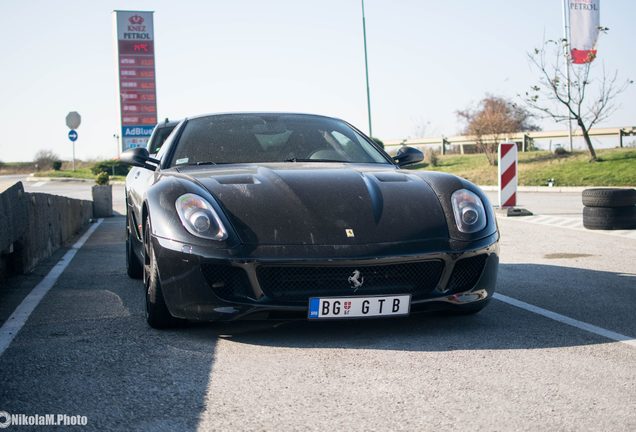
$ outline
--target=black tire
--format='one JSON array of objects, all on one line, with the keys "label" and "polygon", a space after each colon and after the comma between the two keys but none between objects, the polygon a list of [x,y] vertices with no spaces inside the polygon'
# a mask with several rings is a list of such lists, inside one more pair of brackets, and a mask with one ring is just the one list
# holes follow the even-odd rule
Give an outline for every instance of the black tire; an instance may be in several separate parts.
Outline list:
[{"label": "black tire", "polygon": [[134,252],[133,247],[133,234],[131,230],[127,218],[127,227],[126,231],[127,235],[126,244],[126,263],[127,273],[130,278],[135,279],[141,279],[143,276],[143,266],[141,262],[137,256]]},{"label": "black tire", "polygon": [[636,229],[636,206],[628,207],[606,208],[602,207],[584,207],[583,212],[583,224],[585,228],[593,230],[613,230]]},{"label": "black tire", "polygon": [[167,308],[161,288],[156,258],[150,237],[150,221],[147,219],[144,230],[144,254],[143,277],[145,290],[146,316],[147,323],[153,328],[158,329],[163,329],[172,328],[177,326],[183,321],[172,316]]},{"label": "black tire", "polygon": [[599,188],[594,188],[590,189],[587,189],[582,192],[582,202],[585,207],[602,207],[613,208],[631,206],[636,205],[636,189]]}]

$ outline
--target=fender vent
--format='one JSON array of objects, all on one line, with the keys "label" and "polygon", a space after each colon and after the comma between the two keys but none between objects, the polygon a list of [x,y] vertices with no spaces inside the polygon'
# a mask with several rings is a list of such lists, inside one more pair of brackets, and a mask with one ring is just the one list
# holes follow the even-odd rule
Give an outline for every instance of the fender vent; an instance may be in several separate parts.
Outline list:
[{"label": "fender vent", "polygon": [[201,267],[202,272],[208,284],[216,296],[222,299],[230,301],[244,301],[249,299],[253,299],[254,294],[252,290],[246,273],[242,268],[224,265],[204,263]]}]

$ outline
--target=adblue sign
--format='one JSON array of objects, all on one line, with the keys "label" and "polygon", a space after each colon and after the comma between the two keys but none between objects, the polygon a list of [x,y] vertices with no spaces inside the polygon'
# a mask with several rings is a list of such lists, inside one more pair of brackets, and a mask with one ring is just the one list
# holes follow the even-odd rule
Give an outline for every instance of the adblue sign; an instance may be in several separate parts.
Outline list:
[{"label": "adblue sign", "polygon": [[153,128],[152,126],[143,126],[139,127],[123,127],[122,130],[122,134],[125,136],[135,137],[142,136],[146,136],[146,137],[151,135]]},{"label": "adblue sign", "polygon": [[114,11],[114,23],[117,51],[117,67],[118,87],[122,144],[122,150],[145,146],[157,121],[154,43],[153,11]]}]

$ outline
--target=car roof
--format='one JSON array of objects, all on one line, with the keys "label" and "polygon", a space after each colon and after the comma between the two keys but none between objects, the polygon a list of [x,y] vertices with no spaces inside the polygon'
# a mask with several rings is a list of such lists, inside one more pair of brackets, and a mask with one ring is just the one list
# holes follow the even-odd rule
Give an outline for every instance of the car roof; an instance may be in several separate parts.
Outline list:
[{"label": "car roof", "polygon": [[209,113],[191,116],[184,118],[187,120],[216,116],[225,115],[284,115],[299,116],[316,117],[342,121],[344,121],[338,118],[324,115],[308,113],[296,112],[278,112],[256,111],[246,111],[244,112],[225,112]]}]

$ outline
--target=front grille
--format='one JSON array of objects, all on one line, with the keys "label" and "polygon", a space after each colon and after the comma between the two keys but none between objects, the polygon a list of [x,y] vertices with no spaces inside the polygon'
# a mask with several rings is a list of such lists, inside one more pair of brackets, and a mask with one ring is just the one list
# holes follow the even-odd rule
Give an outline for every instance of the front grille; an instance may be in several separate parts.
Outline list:
[{"label": "front grille", "polygon": [[203,263],[201,267],[204,276],[209,286],[218,297],[230,301],[244,301],[254,297],[252,289],[251,291],[249,280],[246,273],[242,268],[225,265]]},{"label": "front grille", "polygon": [[[257,269],[257,273],[261,287],[266,295],[274,301],[293,303],[305,303],[310,297],[327,296],[357,296],[390,294],[412,294],[414,299],[425,296],[435,289],[443,272],[444,265],[441,259],[421,262],[379,265],[339,266],[262,266]],[[354,284],[355,280],[364,282],[355,290]],[[357,270],[361,275],[356,279],[353,275]],[[350,283],[349,278],[355,279]]]},{"label": "front grille", "polygon": [[460,292],[469,290],[475,286],[481,276],[488,255],[482,254],[467,258],[462,259],[456,262],[448,286],[448,290],[451,292]]}]

